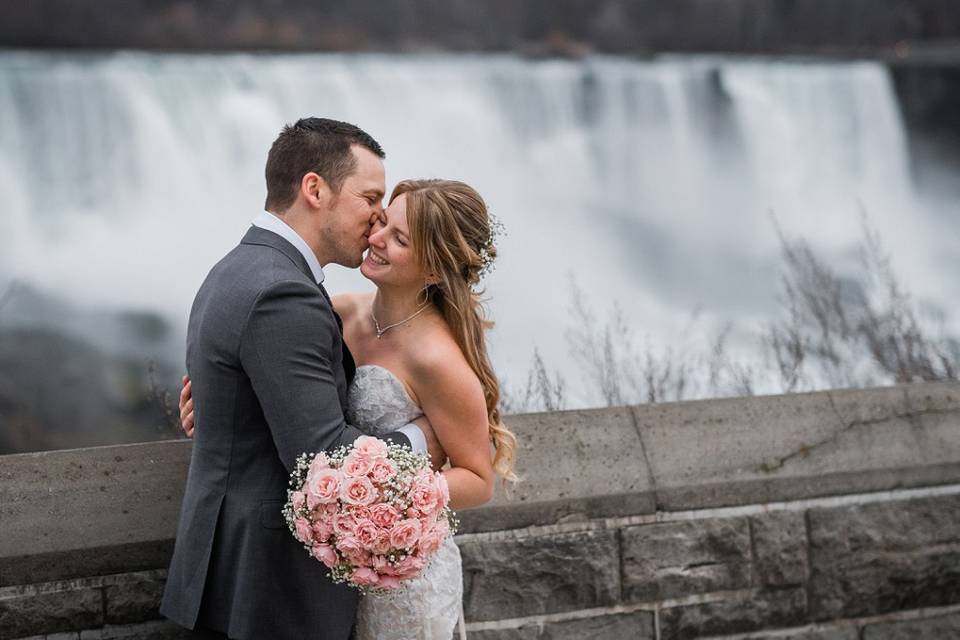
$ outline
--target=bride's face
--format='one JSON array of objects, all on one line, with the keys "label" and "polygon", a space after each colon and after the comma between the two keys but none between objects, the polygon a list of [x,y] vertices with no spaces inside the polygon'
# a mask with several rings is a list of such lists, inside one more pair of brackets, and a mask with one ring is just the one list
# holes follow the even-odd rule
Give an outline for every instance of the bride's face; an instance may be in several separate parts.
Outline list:
[{"label": "bride's face", "polygon": [[369,249],[360,267],[361,273],[366,277],[379,285],[383,284],[400,287],[422,288],[426,279],[414,256],[406,214],[406,201],[405,194],[398,196],[373,224],[369,238]]}]

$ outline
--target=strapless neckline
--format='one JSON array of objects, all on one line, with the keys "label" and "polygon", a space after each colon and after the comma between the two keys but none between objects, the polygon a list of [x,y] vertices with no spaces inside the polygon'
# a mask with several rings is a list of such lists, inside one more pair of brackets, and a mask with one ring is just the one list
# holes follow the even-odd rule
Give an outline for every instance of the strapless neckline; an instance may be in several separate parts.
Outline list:
[{"label": "strapless neckline", "polygon": [[363,364],[356,367],[358,371],[362,369],[375,369],[386,373],[388,378],[400,389],[402,390],[405,397],[414,405],[418,407],[419,406],[410,394],[402,380],[396,374],[386,367],[376,364]]},{"label": "strapless neckline", "polygon": [[380,437],[402,427],[424,414],[397,375],[384,366],[375,364],[365,364],[357,367],[354,378],[348,390],[348,398],[346,414],[347,422],[369,435]]}]

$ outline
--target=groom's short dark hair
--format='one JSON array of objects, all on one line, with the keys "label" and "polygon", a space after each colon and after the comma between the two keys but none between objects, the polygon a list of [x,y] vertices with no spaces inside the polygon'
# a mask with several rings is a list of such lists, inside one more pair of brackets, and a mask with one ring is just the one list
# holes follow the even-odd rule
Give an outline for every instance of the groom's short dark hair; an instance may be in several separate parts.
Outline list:
[{"label": "groom's short dark hair", "polygon": [[352,124],[331,119],[310,117],[298,120],[295,124],[285,126],[269,151],[265,171],[267,194],[265,209],[273,211],[283,211],[293,204],[303,176],[307,173],[314,172],[321,176],[335,193],[339,193],[344,180],[356,170],[356,161],[350,149],[353,144],[363,146],[381,158],[385,158],[385,153],[377,141],[364,131]]}]

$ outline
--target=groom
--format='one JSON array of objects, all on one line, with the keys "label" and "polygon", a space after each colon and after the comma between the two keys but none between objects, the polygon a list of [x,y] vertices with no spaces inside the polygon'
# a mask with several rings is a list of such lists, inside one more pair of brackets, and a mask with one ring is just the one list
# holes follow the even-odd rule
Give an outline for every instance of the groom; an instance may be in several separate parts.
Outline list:
[{"label": "groom", "polygon": [[[267,197],[265,209],[237,246],[212,269],[198,292],[189,317],[186,363],[192,383],[197,429],[172,561],[160,613],[206,638],[346,640],[352,631],[358,594],[348,587],[332,584],[323,565],[309,556],[288,530],[281,513],[290,474],[299,453],[324,451],[353,441],[361,433],[343,420],[347,389],[355,367],[341,336],[341,325],[324,287],[322,265],[335,263],[354,268],[360,265],[372,219],[380,213],[385,189],[382,148],[371,136],[351,124],[310,117],[285,128],[270,149],[266,166]],[[414,447],[438,455],[438,445],[426,422],[401,428],[394,441]]]}]

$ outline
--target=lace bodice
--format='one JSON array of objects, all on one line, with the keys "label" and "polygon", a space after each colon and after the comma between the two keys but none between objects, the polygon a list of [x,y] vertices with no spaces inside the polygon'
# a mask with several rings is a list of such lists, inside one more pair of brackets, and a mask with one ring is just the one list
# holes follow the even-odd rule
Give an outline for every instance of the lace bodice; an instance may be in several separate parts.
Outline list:
[{"label": "lace bodice", "polygon": [[[400,592],[383,596],[366,596],[361,598],[354,637],[358,640],[450,640],[461,613],[462,583],[461,558],[456,544],[448,538],[419,578],[412,581]],[[381,436],[404,426],[424,414],[411,398],[402,382],[389,370],[378,365],[360,365],[348,391],[347,421],[368,435]]]},{"label": "lace bodice", "polygon": [[423,414],[420,408],[414,403],[403,384],[390,370],[378,365],[362,365],[357,367],[354,379],[348,391],[347,421],[368,435],[381,436],[404,426]]}]

